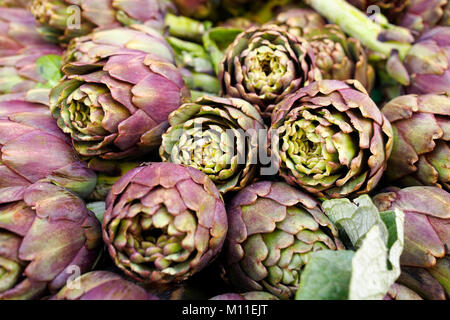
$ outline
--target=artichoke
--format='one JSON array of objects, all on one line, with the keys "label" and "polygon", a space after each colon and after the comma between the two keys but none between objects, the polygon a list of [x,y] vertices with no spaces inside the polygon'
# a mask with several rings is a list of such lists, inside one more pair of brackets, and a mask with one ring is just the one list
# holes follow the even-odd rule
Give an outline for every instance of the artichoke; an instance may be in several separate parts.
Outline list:
[{"label": "artichoke", "polygon": [[393,284],[395,285],[392,285],[387,294],[384,298],[384,300],[423,300],[417,293],[407,287],[397,283]]},{"label": "artichoke", "polygon": [[11,7],[22,8],[26,8],[30,5],[31,1],[32,0],[0,0],[0,7]]},{"label": "artichoke", "polygon": [[429,95],[407,95],[398,97],[391,101],[383,107],[382,112],[391,123],[394,131],[394,139],[392,155],[388,162],[386,177],[390,182],[395,182],[403,186],[416,186],[420,185],[435,186],[450,190],[450,169],[448,164],[450,157],[450,129],[448,125],[450,118],[450,96],[444,95],[427,94]]},{"label": "artichoke", "polygon": [[230,300],[234,301],[243,300],[279,300],[277,297],[271,294],[266,292],[255,291],[253,292],[249,292],[241,294],[233,293],[228,293],[216,296],[208,300]]},{"label": "artichoke", "polygon": [[136,50],[114,50],[100,61],[91,63],[75,62],[64,65],[63,70],[66,75],[65,79],[51,91],[50,106],[53,116],[57,119],[58,125],[65,133],[70,134],[75,150],[85,159],[116,160],[138,157],[159,147],[162,133],[168,128],[168,115],[182,104],[189,96],[189,92],[178,69],[171,63],[155,55]]},{"label": "artichoke", "polygon": [[88,34],[94,29],[98,27],[109,27],[139,23],[145,23],[153,27],[162,29],[164,17],[165,13],[171,8],[171,2],[166,0],[67,0],[32,0],[31,11],[36,19],[41,25],[39,29],[40,33],[49,41],[59,43],[66,43],[71,39]]},{"label": "artichoke", "polygon": [[277,24],[282,27],[290,33],[298,37],[302,37],[309,34],[313,30],[322,28],[326,25],[325,21],[320,14],[312,10],[308,9],[295,8],[282,12],[275,17],[271,23]]},{"label": "artichoke", "polygon": [[194,102],[185,104],[175,111],[169,116],[170,128],[163,136],[160,151],[161,158],[166,161],[193,167],[208,175],[222,193],[239,190],[251,183],[257,172],[258,157],[259,135],[266,127],[257,109],[249,103],[241,99],[233,98],[205,97]]},{"label": "artichoke", "polygon": [[448,25],[448,21],[446,19],[448,16],[449,0],[409,0],[407,6],[398,22],[402,26],[410,29],[419,34],[432,28],[438,25]]},{"label": "artichoke", "polygon": [[335,80],[322,80],[301,89],[278,104],[272,116],[272,124],[269,134],[270,146],[274,161],[281,175],[289,184],[298,186],[321,197],[330,198],[339,198],[345,196],[368,193],[376,187],[386,168],[387,162],[392,150],[393,134],[391,126],[359,82],[354,80],[344,82]]},{"label": "artichoke", "polygon": [[[351,4],[370,15],[378,12],[378,10],[382,13],[388,18],[390,22],[396,23],[404,13],[406,9],[410,4],[411,0],[353,0],[346,0]],[[429,2],[431,0],[425,0]]]},{"label": "artichoke", "polygon": [[224,257],[223,262],[227,277],[232,284],[243,291],[267,291],[281,298],[286,299],[294,295],[299,284],[303,267],[307,262],[310,254],[318,250],[334,250],[344,248],[337,236],[338,231],[321,210],[319,204],[310,196],[282,182],[275,182],[263,181],[254,184],[240,191],[232,200],[227,208],[229,229],[224,249]]},{"label": "artichoke", "polygon": [[98,256],[101,243],[101,235],[100,224],[93,214],[87,209],[83,201],[67,190],[47,182],[38,182],[26,188],[21,199],[0,205],[0,300],[9,299],[35,299],[43,295],[47,290],[54,292],[64,286],[74,271],[84,273],[91,269]]},{"label": "artichoke", "polygon": [[274,25],[267,25],[259,28],[255,27],[247,30],[239,35],[228,49],[224,58],[219,66],[219,77],[223,95],[231,97],[241,98],[251,103],[258,105],[262,112],[269,115],[275,105],[289,95],[313,81],[321,79],[320,70],[316,67],[312,48],[306,40],[294,36]]},{"label": "artichoke", "polygon": [[0,8],[0,57],[23,54],[26,49],[30,47],[35,47],[35,54],[41,47],[44,52],[49,50],[49,48],[57,48],[56,46],[52,46],[43,40],[37,31],[35,31],[37,24],[34,19],[34,18],[27,10],[18,8]]},{"label": "artichoke", "polygon": [[29,185],[41,179],[48,179],[59,185],[76,193],[83,197],[87,197],[95,187],[96,181],[96,174],[91,170],[87,168],[87,164],[80,162],[73,151],[70,141],[58,128],[46,105],[27,101],[25,94],[0,98],[0,203],[12,202],[22,199],[25,191]]},{"label": "artichoke", "polygon": [[199,271],[211,262],[221,250],[227,231],[227,220],[224,203],[217,189],[207,176],[194,168],[168,163],[151,163],[151,164],[131,170],[114,185],[108,196],[105,216],[103,222],[103,238],[107,245],[110,255],[117,266],[128,275],[134,279],[148,284],[159,285],[182,281]]},{"label": "artichoke", "polygon": [[158,300],[158,298],[147,292],[141,287],[131,282],[124,279],[120,276],[111,272],[105,271],[95,271],[84,274],[73,281],[70,286],[66,286],[50,299],[53,300]]},{"label": "artichoke", "polygon": [[81,37],[77,37],[70,42],[66,51],[63,56],[63,65],[75,62],[90,64],[100,61],[116,53],[120,53],[123,49],[136,50],[155,55],[168,61],[174,62],[174,54],[170,46],[161,34],[157,31],[145,25],[134,24],[127,27],[110,28],[105,30],[101,29],[94,31],[88,35]]},{"label": "artichoke", "polygon": [[405,246],[401,258],[402,274],[398,282],[412,289],[426,299],[444,299],[450,296],[450,258],[449,254],[450,240],[449,226],[450,216],[450,194],[444,190],[434,187],[419,186],[402,189],[396,188],[390,188],[375,196],[374,201],[380,210],[386,210],[401,209],[405,214]]}]

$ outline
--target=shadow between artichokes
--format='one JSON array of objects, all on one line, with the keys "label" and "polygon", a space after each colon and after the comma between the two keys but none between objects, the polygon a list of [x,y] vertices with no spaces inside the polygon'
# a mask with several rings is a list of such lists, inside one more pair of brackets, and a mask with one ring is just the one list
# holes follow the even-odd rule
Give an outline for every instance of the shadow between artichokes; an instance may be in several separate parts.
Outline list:
[{"label": "shadow between artichokes", "polygon": [[341,81],[333,80],[324,80],[312,84],[291,95],[277,105],[272,115],[272,125],[268,134],[270,150],[274,164],[278,169],[280,174],[289,184],[300,187],[322,198],[337,198],[367,193],[374,189],[382,177],[392,150],[393,136],[391,125],[371,99],[362,85],[356,80]]},{"label": "shadow between artichokes", "polygon": [[114,185],[106,201],[106,211],[103,221],[103,237],[114,263],[126,274],[136,280],[147,284],[159,286],[183,281],[209,264],[220,253],[228,228],[224,202],[213,182],[203,173],[193,168],[170,163],[150,163],[150,164],[131,170]]},{"label": "shadow between artichokes", "polygon": [[257,173],[258,163],[259,142],[265,139],[267,130],[257,108],[244,100],[234,98],[204,97],[192,102],[183,105],[169,116],[169,122],[171,126],[163,136],[160,151],[161,158],[166,161],[193,167],[203,172],[214,182],[221,193],[239,190],[251,183]]},{"label": "shadow between artichokes", "polygon": [[232,199],[227,208],[229,228],[222,261],[226,274],[226,278],[236,287],[243,291],[267,291],[282,299],[287,299],[293,296],[297,290],[303,268],[308,261],[310,253],[320,250],[332,250],[345,249],[338,237],[338,231],[321,209],[319,203],[309,195],[298,190],[283,182],[260,181],[243,189]]}]

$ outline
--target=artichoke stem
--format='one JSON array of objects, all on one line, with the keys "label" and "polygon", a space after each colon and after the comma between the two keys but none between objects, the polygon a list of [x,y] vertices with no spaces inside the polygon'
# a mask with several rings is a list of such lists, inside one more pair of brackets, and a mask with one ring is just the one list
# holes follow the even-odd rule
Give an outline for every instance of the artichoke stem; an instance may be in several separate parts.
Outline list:
[{"label": "artichoke stem", "polygon": [[358,39],[371,50],[381,53],[387,57],[391,54],[392,50],[397,50],[401,59],[405,57],[411,46],[409,43],[398,42],[394,41],[385,42],[378,40],[380,35],[386,32],[393,32],[404,33],[404,29],[390,24],[382,25],[378,24],[373,21],[363,12],[348,3],[344,0],[304,0],[308,5],[332,22],[338,25],[349,35]]},{"label": "artichoke stem", "polygon": [[168,13],[165,18],[165,24],[168,29],[171,36],[188,40],[195,41],[201,43],[203,34],[212,27],[212,22],[206,21],[202,22],[186,17],[173,15],[175,14]]}]

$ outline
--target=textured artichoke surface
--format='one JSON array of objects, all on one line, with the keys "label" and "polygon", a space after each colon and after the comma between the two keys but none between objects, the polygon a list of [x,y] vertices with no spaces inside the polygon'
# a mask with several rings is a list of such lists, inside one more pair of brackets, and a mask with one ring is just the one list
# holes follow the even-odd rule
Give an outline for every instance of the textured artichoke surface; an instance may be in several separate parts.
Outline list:
[{"label": "textured artichoke surface", "polygon": [[207,176],[194,168],[168,163],[153,163],[130,171],[114,185],[107,199],[107,209],[103,222],[103,237],[114,263],[129,276],[141,282],[158,285],[185,280],[209,264],[219,253],[223,245],[228,227],[224,203],[216,187]]},{"label": "textured artichoke surface", "polygon": [[306,35],[313,30],[320,29],[324,27],[326,23],[322,16],[313,10],[307,9],[296,8],[281,12],[270,22],[279,26],[289,32],[289,33],[298,37],[301,37]]},{"label": "textured artichoke surface", "polygon": [[178,69],[170,62],[163,58],[136,50],[123,49],[117,52],[114,48],[111,54],[99,61],[90,63],[78,62],[69,63],[62,68],[67,77],[51,91],[50,106],[53,114],[62,130],[71,136],[75,150],[83,157],[107,160],[114,160],[137,157],[159,147],[162,133],[168,128],[168,115],[178,108],[189,96],[189,92]]},{"label": "textured artichoke surface", "polygon": [[219,78],[222,88],[222,92],[225,96],[241,98],[259,106],[262,112],[270,114],[275,104],[283,100],[286,96],[313,81],[321,79],[321,74],[314,61],[314,55],[310,44],[304,39],[291,35],[280,27],[273,25],[267,25],[262,27],[251,28],[240,34],[227,50],[225,57],[219,67]]},{"label": "textured artichoke surface", "polygon": [[203,97],[193,103],[185,104],[171,114],[169,120],[171,126],[168,131],[164,134],[160,154],[163,160],[180,164],[191,166],[207,174],[217,186],[220,192],[237,191],[250,184],[257,173],[260,132],[266,129],[263,121],[257,109],[249,103],[243,100],[235,98]]},{"label": "textured artichoke surface", "polygon": [[394,131],[394,141],[392,155],[389,160],[386,175],[388,180],[404,186],[415,186],[420,185],[437,186],[450,191],[450,170],[449,166],[450,152],[450,130],[449,126],[450,118],[450,96],[444,95],[427,94],[429,95],[406,95],[395,98],[383,107],[382,112],[391,123]]},{"label": "textured artichoke surface", "polygon": [[149,293],[147,293],[145,289],[129,281],[114,273],[106,271],[94,271],[82,275],[78,278],[73,280],[72,286],[66,286],[50,299],[54,300],[157,300],[158,298]]},{"label": "textured artichoke surface", "polygon": [[319,250],[334,250],[343,248],[338,236],[338,231],[321,210],[318,202],[308,195],[282,182],[261,181],[243,189],[232,199],[227,208],[229,227],[224,253],[223,262],[227,277],[232,284],[243,291],[267,291],[280,298],[286,299],[294,295],[299,284],[302,270],[312,252]]},{"label": "textured artichoke surface", "polygon": [[272,126],[269,133],[272,154],[281,176],[290,184],[298,186],[321,197],[334,198],[366,193],[374,189],[383,175],[392,149],[393,135],[391,126],[359,82],[351,81],[324,80],[312,84],[298,91],[277,105],[272,117]]},{"label": "textured artichoke surface", "polygon": [[[0,203],[5,203],[22,199],[27,186],[41,179],[49,179],[57,184],[78,194],[84,198],[90,194],[96,185],[96,174],[88,168],[86,163],[80,161],[73,150],[69,139],[63,134],[54,121],[46,105],[27,101],[25,93],[16,95],[0,96]],[[51,145],[51,152],[42,152],[48,150]]]},{"label": "textured artichoke surface", "polygon": [[65,285],[74,271],[82,273],[90,271],[96,261],[101,245],[101,227],[94,214],[87,209],[83,201],[67,190],[46,182],[37,182],[26,189],[21,200],[0,204],[0,271],[0,299],[35,299],[45,294],[47,290],[53,293]]},{"label": "textured artichoke surface", "polygon": [[449,254],[450,236],[449,230],[450,212],[450,193],[436,187],[417,186],[403,189],[395,188],[390,188],[375,196],[374,201],[380,210],[401,209],[405,215],[405,246],[401,257],[402,275],[398,281],[416,292],[426,299],[444,300],[450,293],[450,288],[448,280],[450,276],[450,258]]}]

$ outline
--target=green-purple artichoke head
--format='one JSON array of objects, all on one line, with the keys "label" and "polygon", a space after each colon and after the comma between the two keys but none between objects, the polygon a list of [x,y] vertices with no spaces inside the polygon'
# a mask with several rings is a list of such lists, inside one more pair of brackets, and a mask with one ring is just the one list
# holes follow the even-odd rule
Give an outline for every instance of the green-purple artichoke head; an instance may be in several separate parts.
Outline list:
[{"label": "green-purple artichoke head", "polygon": [[143,288],[131,282],[126,280],[117,274],[106,271],[95,271],[86,273],[71,281],[70,286],[69,284],[63,288],[55,295],[50,300],[134,300],[158,300],[158,298],[149,293]]},{"label": "green-purple artichoke head", "polygon": [[229,47],[219,67],[219,79],[221,83],[222,93],[226,96],[240,98],[259,106],[262,112],[269,115],[275,104],[281,101],[288,95],[295,92],[313,81],[321,79],[321,74],[315,64],[314,53],[308,41],[294,36],[274,25],[267,25],[262,27],[253,27],[241,33]]},{"label": "green-purple artichoke head", "polygon": [[404,64],[410,77],[409,84],[406,89],[408,93],[416,94],[439,93],[445,93],[450,94],[450,27],[436,27],[423,34],[408,52],[404,60]]},{"label": "green-purple artichoke head", "polygon": [[374,189],[383,175],[392,149],[393,139],[393,132],[390,124],[369,96],[363,86],[357,81],[322,80],[301,89],[278,104],[272,116],[272,124],[269,135],[271,153],[281,176],[290,184],[300,187],[321,197],[336,198],[367,193]]},{"label": "green-purple artichoke head", "polygon": [[324,27],[326,23],[322,16],[316,12],[310,9],[296,8],[284,11],[280,13],[275,17],[271,23],[277,24],[282,27],[289,32],[289,33],[298,37],[302,37],[306,35],[313,30],[320,29]]},{"label": "green-purple artichoke head", "polygon": [[172,5],[170,1],[164,0],[32,0],[31,11],[36,19],[41,25],[39,29],[40,33],[49,41],[60,43],[66,43],[76,37],[83,36],[88,34],[97,27],[106,28],[123,25],[129,25],[137,23],[143,23],[162,30],[165,14],[169,9],[172,10]]},{"label": "green-purple artichoke head", "polygon": [[218,15],[217,9],[220,4],[221,0],[173,0],[173,2],[176,6],[180,14],[184,16],[191,17],[195,19],[199,19],[201,20],[206,19],[210,19]]},{"label": "green-purple artichoke head", "polygon": [[90,63],[97,62],[123,50],[123,49],[138,50],[146,53],[153,54],[168,61],[174,62],[174,54],[170,46],[158,31],[148,26],[140,24],[134,24],[127,27],[121,27],[95,30],[88,35],[72,39],[63,57],[63,64],[75,62],[86,63]]},{"label": "green-purple artichoke head", "polygon": [[91,270],[98,256],[101,243],[101,226],[94,214],[87,209],[83,201],[67,190],[47,182],[37,182],[26,189],[21,200],[0,204],[0,300],[7,299],[36,299],[48,292],[52,293],[64,286],[73,274],[81,274]]},{"label": "green-purple artichoke head", "polygon": [[233,98],[205,97],[194,102],[185,104],[171,114],[169,120],[171,127],[163,136],[160,152],[162,160],[193,167],[205,173],[214,182],[221,193],[225,193],[229,191],[237,191],[250,184],[257,174],[258,164],[258,148],[261,133],[266,132],[266,127],[256,107],[241,99]]},{"label": "green-purple artichoke head", "polygon": [[72,148],[70,140],[57,126],[46,105],[38,103],[29,102],[24,94],[12,96],[8,99],[1,100],[6,97],[0,96],[0,203],[6,203],[22,199],[25,191],[29,185],[43,179],[47,179],[78,194],[84,198],[90,194],[96,185],[96,174],[88,168],[86,163],[80,162]]},{"label": "green-purple artichoke head", "polygon": [[153,285],[162,285],[185,280],[209,264],[220,252],[227,233],[227,219],[224,204],[219,192],[212,181],[203,173],[193,168],[170,163],[153,163],[130,171],[114,185],[108,196],[106,205],[107,209],[103,221],[103,237],[108,247],[109,253],[117,267],[136,280]]},{"label": "green-purple artichoke head", "polygon": [[446,95],[429,94],[425,95],[405,95],[394,99],[384,106],[382,112],[393,126],[394,137],[393,150],[387,166],[386,177],[389,181],[394,182],[402,186],[415,186],[420,185],[435,186],[450,190],[450,169],[449,165],[450,153],[450,97]]},{"label": "green-purple artichoke head", "polygon": [[390,188],[375,196],[374,201],[380,211],[399,209],[405,213],[405,245],[401,258],[402,274],[398,281],[421,295],[424,299],[444,299],[450,297],[450,257],[449,253],[450,243],[450,193],[436,187],[419,186],[402,189],[396,188]]},{"label": "green-purple artichoke head", "polygon": [[160,57],[140,51],[125,49],[113,52],[100,61],[88,63],[80,62],[69,63],[62,68],[67,77],[52,90],[50,97],[50,108],[61,129],[71,136],[75,150],[84,158],[92,159],[115,160],[134,158],[159,147],[162,133],[168,128],[168,115],[189,98],[189,91],[186,87],[180,72],[172,63]]},{"label": "green-purple artichoke head", "polygon": [[338,231],[322,211],[318,202],[309,195],[298,190],[283,182],[276,182],[262,181],[245,188],[234,197],[227,208],[229,227],[224,252],[223,263],[227,277],[231,284],[243,291],[267,291],[281,298],[286,299],[293,296],[297,290],[303,268],[307,262],[311,253],[320,250],[334,250],[344,248],[338,237]]}]

